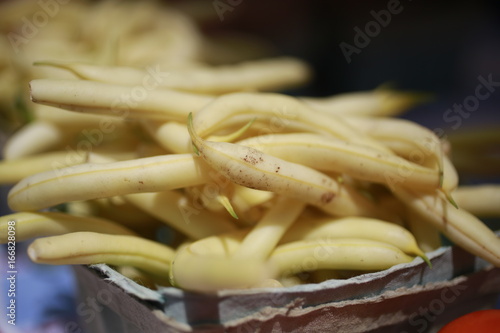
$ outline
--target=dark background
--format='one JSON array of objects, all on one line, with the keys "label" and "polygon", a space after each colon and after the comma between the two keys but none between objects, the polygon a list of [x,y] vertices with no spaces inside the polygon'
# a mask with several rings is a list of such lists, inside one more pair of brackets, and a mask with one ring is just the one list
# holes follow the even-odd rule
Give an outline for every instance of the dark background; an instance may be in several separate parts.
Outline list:
[{"label": "dark background", "polygon": [[372,89],[385,82],[396,82],[398,86],[404,89],[427,90],[446,95],[462,92],[468,94],[469,83],[474,81],[478,74],[486,72],[500,74],[500,64],[498,60],[500,55],[500,3],[493,1],[476,1],[438,2],[410,0],[399,1],[400,13],[391,15],[391,19],[360,53],[352,55],[352,62],[348,64],[339,46],[342,41],[354,45],[355,26],[364,31],[366,23],[374,20],[371,11],[380,12],[396,1],[367,1],[363,2],[331,1],[235,0],[236,5],[224,13],[222,22],[212,21],[204,26],[205,30],[213,33],[217,31],[244,31],[271,41],[281,53],[297,56],[308,61],[315,69],[316,78],[307,91],[316,95],[328,95],[333,93]]}]

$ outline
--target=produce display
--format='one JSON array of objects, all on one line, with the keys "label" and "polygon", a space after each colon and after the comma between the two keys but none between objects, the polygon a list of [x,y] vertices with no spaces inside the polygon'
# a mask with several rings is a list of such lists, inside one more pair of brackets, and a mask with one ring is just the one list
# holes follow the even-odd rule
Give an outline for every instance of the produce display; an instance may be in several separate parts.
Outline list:
[{"label": "produce display", "polygon": [[[0,217],[0,243],[8,243],[8,229],[15,223],[16,241],[29,241],[28,254],[33,262],[57,265],[86,265],[104,263],[148,286],[172,286],[191,291],[212,292],[223,289],[282,287],[345,278],[418,260],[428,261],[426,253],[441,247],[441,235],[471,253],[500,268],[500,239],[479,219],[485,216],[500,216],[500,185],[459,186],[459,177],[450,156],[454,148],[428,128],[396,116],[425,99],[425,94],[382,88],[325,97],[290,96],[282,91],[304,84],[314,75],[306,62],[296,58],[270,56],[265,46],[252,39],[215,40],[199,32],[193,19],[178,10],[151,2],[72,2],[60,6],[58,14],[30,40],[13,31],[0,47],[0,104],[3,118],[16,126],[5,145],[0,166],[0,184],[15,184],[8,194],[8,205],[15,213]],[[34,1],[14,1],[2,5],[0,30],[13,29],[8,17],[40,10]],[[93,25],[84,24],[91,15]],[[19,57],[15,48],[24,48]],[[110,21],[119,23],[108,29]]]}]

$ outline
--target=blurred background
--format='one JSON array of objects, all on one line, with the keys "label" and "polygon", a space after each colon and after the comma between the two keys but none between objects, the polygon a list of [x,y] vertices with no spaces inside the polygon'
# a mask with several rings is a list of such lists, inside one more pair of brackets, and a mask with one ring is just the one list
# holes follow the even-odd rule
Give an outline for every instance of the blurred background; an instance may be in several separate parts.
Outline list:
[{"label": "blurred background", "polygon": [[[260,51],[249,50],[248,58],[265,54],[295,56],[309,62],[315,74],[309,85],[286,92],[294,95],[327,96],[345,92],[371,90],[383,85],[389,85],[398,89],[432,93],[432,100],[408,111],[403,116],[436,131],[439,135],[459,144],[453,146],[453,158],[461,176],[461,184],[500,182],[500,3],[496,1],[421,1],[417,0],[356,2],[350,1],[223,0],[191,1],[178,0],[165,2],[190,15],[204,34],[217,38],[239,35],[254,38],[261,47]],[[18,303],[23,309],[18,312],[19,332],[65,332],[62,323],[77,319],[74,286],[70,268],[33,265],[23,255],[23,245],[18,246],[19,275],[18,280]],[[447,112],[476,94],[476,87],[483,82],[479,78],[492,82],[489,98],[480,101],[473,111],[461,114],[455,113],[453,122],[446,116]],[[9,118],[1,114],[3,134],[0,140],[4,142],[17,125],[6,124]],[[7,186],[0,189],[0,207],[2,215],[9,212],[6,203]],[[391,13],[390,18],[385,15],[385,26],[374,24],[381,13]],[[4,25],[2,33],[4,38],[10,29]],[[6,258],[5,248],[1,247],[0,257]],[[5,272],[5,263],[2,258],[0,269]],[[489,221],[499,230],[498,221]],[[361,37],[359,31],[364,32],[367,38]],[[10,329],[0,325],[0,331]],[[215,63],[223,59],[211,59]]]}]

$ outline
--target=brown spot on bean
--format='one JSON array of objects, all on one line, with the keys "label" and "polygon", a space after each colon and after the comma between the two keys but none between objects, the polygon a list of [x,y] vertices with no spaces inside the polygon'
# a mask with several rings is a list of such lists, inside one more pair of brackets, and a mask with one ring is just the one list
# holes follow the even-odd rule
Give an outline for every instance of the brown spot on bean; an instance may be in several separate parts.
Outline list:
[{"label": "brown spot on bean", "polygon": [[321,203],[326,204],[332,201],[335,196],[335,193],[331,192],[327,192],[323,193],[320,200],[321,200]]},{"label": "brown spot on bean", "polygon": [[257,158],[251,155],[248,155],[248,154],[243,158],[243,162],[244,161],[250,164],[255,165],[259,162]]},{"label": "brown spot on bean", "polygon": [[252,165],[255,165],[259,163],[264,161],[264,160],[261,153],[259,151],[255,150],[250,150],[242,159],[243,161],[248,163]]}]

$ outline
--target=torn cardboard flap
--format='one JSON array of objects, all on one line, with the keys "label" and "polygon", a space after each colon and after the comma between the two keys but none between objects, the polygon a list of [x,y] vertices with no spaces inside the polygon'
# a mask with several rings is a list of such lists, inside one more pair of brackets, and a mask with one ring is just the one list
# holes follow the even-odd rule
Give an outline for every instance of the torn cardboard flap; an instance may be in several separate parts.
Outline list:
[{"label": "torn cardboard flap", "polygon": [[101,302],[107,310],[101,312],[99,320],[82,323],[90,332],[236,332],[427,332],[460,315],[477,309],[492,307],[500,292],[500,268],[494,268],[486,262],[457,247],[443,247],[429,254],[433,267],[429,267],[419,258],[408,264],[401,264],[384,271],[357,276],[346,280],[330,280],[317,284],[310,284],[278,289],[225,290],[210,295],[188,292],[171,287],[152,290],[139,285],[105,265],[95,265],[91,267],[75,267],[83,297],[110,294],[109,302]]}]

